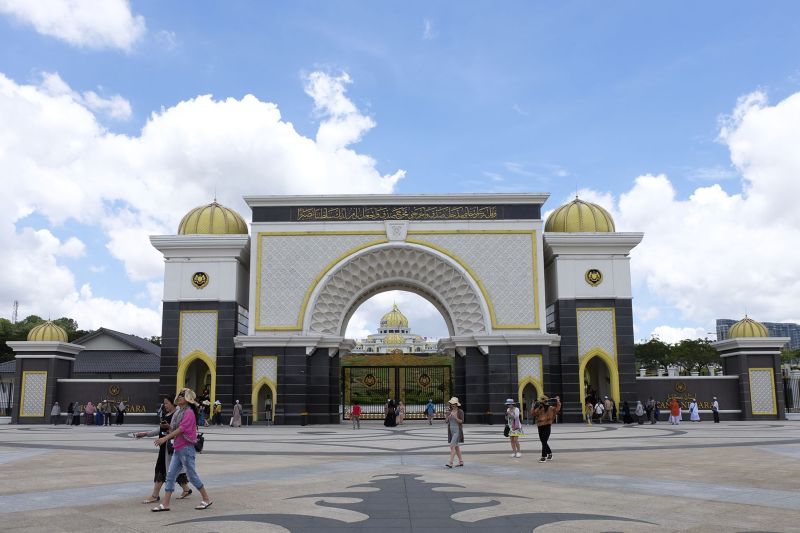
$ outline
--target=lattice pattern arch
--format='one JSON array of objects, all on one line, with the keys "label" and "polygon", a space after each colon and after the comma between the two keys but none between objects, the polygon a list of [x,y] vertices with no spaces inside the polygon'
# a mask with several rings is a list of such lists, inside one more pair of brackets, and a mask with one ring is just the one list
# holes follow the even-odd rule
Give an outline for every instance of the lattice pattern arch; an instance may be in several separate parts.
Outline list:
[{"label": "lattice pattern arch", "polygon": [[387,280],[402,280],[406,283],[419,286],[425,293],[435,295],[447,310],[450,316],[455,335],[473,334],[485,331],[487,324],[482,297],[462,272],[436,254],[415,247],[387,246],[366,252],[356,256],[331,273],[318,292],[311,311],[310,329],[315,332],[332,335],[341,335],[345,318],[349,309],[366,287],[375,286]]},{"label": "lattice pattern arch", "polygon": [[207,355],[212,361],[216,362],[217,346],[218,315],[216,311],[182,311],[181,316],[179,346],[179,362],[195,351],[199,351]]}]

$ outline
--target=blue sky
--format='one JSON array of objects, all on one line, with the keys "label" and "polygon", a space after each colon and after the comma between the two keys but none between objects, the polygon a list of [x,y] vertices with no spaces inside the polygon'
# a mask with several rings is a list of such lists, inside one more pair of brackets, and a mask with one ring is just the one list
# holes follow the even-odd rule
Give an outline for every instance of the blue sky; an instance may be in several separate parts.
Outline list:
[{"label": "blue sky", "polygon": [[[22,186],[3,202],[24,212],[6,216],[0,238],[22,255],[25,227],[51,235],[39,234],[41,259],[32,268],[55,285],[45,291],[22,272],[8,272],[0,303],[7,310],[17,298],[26,314],[77,314],[90,326],[109,312],[126,318],[134,333],[147,334],[152,327],[160,280],[134,251],[142,239],[114,237],[123,228],[165,232],[186,209],[219,191],[220,199],[242,210],[241,195],[278,192],[315,192],[326,187],[359,192],[386,190],[386,177],[405,171],[391,186],[396,193],[549,191],[548,209],[554,209],[576,192],[608,206],[623,231],[646,231],[648,244],[633,259],[638,338],[655,332],[669,339],[712,331],[714,317],[740,317],[746,307],[757,320],[797,320],[800,310],[787,301],[800,287],[783,271],[800,265],[798,257],[786,251],[764,262],[792,233],[770,239],[797,224],[791,212],[776,220],[764,214],[780,211],[786,191],[792,190],[797,162],[790,152],[798,136],[791,126],[800,89],[800,6],[793,2],[613,3],[585,2],[408,2],[401,4],[352,2],[196,2],[192,3],[108,2],[108,13],[69,13],[48,21],[48,14],[9,0],[0,0],[0,74],[5,75],[8,107],[0,107],[0,167],[3,181],[25,180],[30,167],[49,169],[30,173],[40,190],[61,179],[82,189],[81,198],[66,197],[72,208],[59,207],[57,199],[40,201]],[[163,153],[157,169],[132,159],[143,156],[134,145],[159,146],[146,142],[142,130],[177,132],[199,127],[185,116],[202,114],[197,96],[210,95],[229,111],[248,94],[278,107],[281,124],[290,123],[298,137],[314,140],[323,124],[345,136],[340,147],[373,159],[365,167],[324,176],[297,191],[278,171],[258,174],[259,164],[286,147],[280,143],[261,153],[248,146],[233,167],[227,154],[202,165],[220,163],[215,176],[197,176],[191,153],[211,137],[169,147],[186,153],[176,162]],[[86,154],[77,149],[58,163],[46,164],[47,146],[15,159],[2,134],[21,138],[27,147],[43,137],[35,128],[58,133],[62,142],[99,143]],[[57,126],[36,119],[21,125],[11,114],[26,86],[65,108]],[[317,72],[341,94],[338,102],[314,95],[309,80]],[[181,200],[152,191],[161,173],[167,173]],[[203,121],[203,128],[220,124],[214,136],[251,127],[246,123]],[[114,190],[127,187],[153,196],[147,207]],[[763,250],[741,249],[742,232],[751,232]],[[73,124],[65,98],[90,114]],[[757,145],[766,132],[778,132],[768,146]],[[715,264],[706,276],[697,276],[697,265]],[[666,257],[698,255],[696,264]],[[247,176],[231,183],[224,169]],[[764,263],[785,265],[773,273],[764,271]],[[734,270],[739,283],[719,281]],[[96,152],[113,145],[101,163]],[[233,147],[245,142],[232,132]],[[362,172],[357,186],[347,179]],[[136,181],[148,173],[154,181]]]}]

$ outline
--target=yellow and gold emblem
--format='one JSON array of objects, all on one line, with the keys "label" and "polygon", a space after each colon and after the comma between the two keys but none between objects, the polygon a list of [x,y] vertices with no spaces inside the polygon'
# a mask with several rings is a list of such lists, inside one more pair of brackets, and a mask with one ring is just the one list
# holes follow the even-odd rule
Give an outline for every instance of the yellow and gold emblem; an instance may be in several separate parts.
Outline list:
[{"label": "yellow and gold emblem", "polygon": [[585,276],[586,282],[592,286],[598,286],[602,281],[602,273],[597,269],[591,269],[586,272]]},{"label": "yellow and gold emblem", "polygon": [[121,390],[119,386],[115,384],[113,384],[109,386],[108,390],[108,394],[111,396],[117,396],[120,394]]},{"label": "yellow and gold emblem", "polygon": [[195,272],[192,277],[192,283],[196,288],[201,289],[208,285],[209,281],[209,276],[204,272]]}]

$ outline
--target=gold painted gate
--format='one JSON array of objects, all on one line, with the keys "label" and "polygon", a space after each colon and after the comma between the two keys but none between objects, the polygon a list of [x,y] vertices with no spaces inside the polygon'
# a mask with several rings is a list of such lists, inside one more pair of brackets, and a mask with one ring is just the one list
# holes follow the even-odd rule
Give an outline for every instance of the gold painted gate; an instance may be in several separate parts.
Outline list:
[{"label": "gold painted gate", "polygon": [[424,409],[429,399],[433,400],[437,418],[444,418],[445,404],[450,397],[452,390],[452,368],[448,366],[417,366],[405,367],[383,366],[347,366],[342,368],[343,400],[343,417],[348,420],[350,408],[356,400],[362,407],[362,419],[383,419],[387,399],[402,401],[405,405],[405,419],[426,419]]}]

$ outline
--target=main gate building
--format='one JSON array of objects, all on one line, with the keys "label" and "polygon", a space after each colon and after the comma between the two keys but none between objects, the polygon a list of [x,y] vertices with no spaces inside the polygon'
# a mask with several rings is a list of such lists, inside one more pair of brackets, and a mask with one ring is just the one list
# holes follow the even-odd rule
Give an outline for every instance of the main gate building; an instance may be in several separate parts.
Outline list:
[{"label": "main gate building", "polygon": [[577,199],[555,210],[544,224],[541,213],[547,194],[482,194],[466,195],[246,196],[252,215],[250,230],[241,215],[214,202],[186,214],[176,235],[151,237],[151,242],[165,256],[165,268],[160,393],[173,394],[177,387],[208,388],[212,401],[220,400],[227,409],[238,399],[256,419],[263,418],[265,404],[277,424],[336,423],[341,419],[342,385],[341,359],[354,349],[354,341],[344,337],[348,320],[361,303],[379,292],[398,289],[413,292],[427,299],[442,313],[450,335],[438,342],[437,351],[451,359],[453,394],[460,398],[469,423],[501,418],[505,399],[512,395],[528,406],[535,395],[561,395],[565,421],[578,421],[588,387],[617,401],[636,401],[629,254],[644,234],[616,232],[611,216],[599,206]]}]

